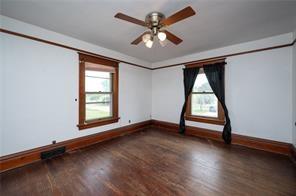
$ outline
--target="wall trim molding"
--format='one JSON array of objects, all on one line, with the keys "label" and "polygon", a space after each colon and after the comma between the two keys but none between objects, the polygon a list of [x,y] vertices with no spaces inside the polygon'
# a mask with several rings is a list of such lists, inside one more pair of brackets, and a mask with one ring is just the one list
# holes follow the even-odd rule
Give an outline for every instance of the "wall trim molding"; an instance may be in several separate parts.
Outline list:
[{"label": "wall trim molding", "polygon": [[146,69],[151,70],[151,68],[147,67],[134,63],[121,60],[105,56],[91,52],[77,48],[69,46],[59,43],[43,39],[28,35],[12,31],[1,28],[0,27],[0,32],[16,36],[32,40],[44,43],[51,45],[57,46],[63,48],[76,51],[80,53],[81,53],[98,57],[108,60],[114,61],[120,63],[125,63],[134,66]]},{"label": "wall trim molding", "polygon": [[[160,130],[169,131],[173,133],[178,133],[179,128],[178,124],[174,123],[156,120],[148,120],[145,121],[126,126],[121,127],[90,135],[76,138],[64,141],[54,144],[44,146],[8,155],[0,157],[0,173],[16,168],[24,166],[41,160],[40,155],[41,152],[64,146],[66,147],[66,152],[68,152],[82,148],[125,135],[145,129],[150,127],[159,128]],[[253,149],[261,150],[273,153],[285,155],[290,157],[296,164],[296,148],[292,144],[270,140],[246,136],[241,135],[237,134],[232,134],[232,145],[237,145],[242,146]],[[197,127],[186,126],[186,135],[191,136],[213,140],[223,142],[221,132],[216,131]]]},{"label": "wall trim molding", "polygon": [[292,153],[292,159],[295,164],[296,164],[296,148],[292,143],[291,155]]},{"label": "wall trim molding", "polygon": [[234,53],[223,55],[207,58],[196,60],[185,62],[167,65],[162,66],[153,68],[146,67],[138,64],[125,61],[105,56],[88,51],[73,47],[69,46],[59,43],[43,39],[28,35],[12,31],[6,29],[0,28],[0,32],[20,37],[40,42],[72,50],[89,55],[95,56],[98,57],[105,59],[128,64],[134,66],[150,70],[155,70],[167,68],[184,65],[187,64],[195,64],[202,63],[228,57],[241,55],[258,52],[269,50],[277,49],[280,48],[289,47],[293,46],[296,42],[295,38],[292,43],[285,44],[269,47],[251,50],[246,51],[242,52]]},{"label": "wall trim molding", "polygon": [[217,56],[203,59],[190,61],[179,63],[167,65],[162,66],[158,67],[152,68],[152,70],[155,70],[167,68],[179,66],[187,64],[194,64],[205,63],[211,61],[213,61],[229,57],[241,55],[252,53],[254,53],[264,51],[277,49],[281,48],[290,47],[294,45],[296,41],[296,39],[294,39],[291,43],[280,45],[269,47],[257,49],[240,52],[236,53],[232,53],[224,55]]},{"label": "wall trim molding", "polygon": [[[271,140],[258,138],[247,136],[236,134],[232,134],[232,145],[238,145],[254,149],[261,150],[274,153],[281,154],[288,156],[293,157],[293,149],[294,151],[294,155],[295,157],[296,153],[295,149],[292,144],[288,143],[275,141]],[[187,126],[186,127],[186,135],[194,136],[202,138],[204,138],[221,142],[223,142],[222,137],[222,132],[206,129],[197,127]],[[159,128],[176,133],[178,133],[179,129],[179,125],[178,124],[162,121],[156,120],[152,120],[152,126],[156,128]]]},{"label": "wall trim molding", "polygon": [[41,160],[40,153],[44,151],[48,151],[58,147],[66,146],[66,152],[72,151],[104,141],[108,140],[128,134],[150,127],[152,121],[150,120],[145,121],[129,125],[98,133],[72,139],[40,147],[8,155],[0,157],[0,172],[2,172],[19,167],[35,162],[39,161]]}]

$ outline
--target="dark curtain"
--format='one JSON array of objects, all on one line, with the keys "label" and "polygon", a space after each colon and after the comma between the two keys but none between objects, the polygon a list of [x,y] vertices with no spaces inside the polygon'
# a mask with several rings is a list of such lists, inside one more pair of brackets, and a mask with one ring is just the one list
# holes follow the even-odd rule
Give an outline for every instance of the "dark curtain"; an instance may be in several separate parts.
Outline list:
[{"label": "dark curtain", "polygon": [[187,104],[188,98],[191,93],[197,76],[200,68],[198,67],[194,67],[192,68],[187,68],[183,69],[183,78],[184,86],[185,102],[184,102],[180,118],[179,128],[179,132],[183,134],[185,131],[185,120],[184,115],[186,111]]},{"label": "dark curtain", "polygon": [[225,125],[224,126],[222,136],[225,143],[230,144],[231,142],[231,124],[227,108],[225,104],[225,94],[224,89],[225,85],[224,76],[224,69],[226,62],[218,62],[220,63],[216,63],[204,66],[203,68],[209,83],[214,93],[221,104],[224,110],[226,121]]}]

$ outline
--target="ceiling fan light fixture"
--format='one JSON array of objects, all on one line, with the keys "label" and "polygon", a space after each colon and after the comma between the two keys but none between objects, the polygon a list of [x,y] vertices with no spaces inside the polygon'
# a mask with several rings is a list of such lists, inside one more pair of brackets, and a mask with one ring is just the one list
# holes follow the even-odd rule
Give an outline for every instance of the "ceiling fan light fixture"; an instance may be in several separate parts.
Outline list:
[{"label": "ceiling fan light fixture", "polygon": [[165,47],[167,44],[168,43],[167,40],[161,41],[160,39],[159,42],[162,47]]},{"label": "ceiling fan light fixture", "polygon": [[150,38],[145,44],[147,48],[151,48],[153,44],[153,42]]},{"label": "ceiling fan light fixture", "polygon": [[158,32],[157,36],[160,41],[162,41],[166,40],[166,34],[163,32]]},{"label": "ceiling fan light fixture", "polygon": [[150,40],[151,40],[151,34],[149,33],[147,33],[142,36],[142,41],[145,43]]},{"label": "ceiling fan light fixture", "polygon": [[[119,12],[113,17],[142,26],[148,28],[145,30],[149,30],[150,34],[150,38],[147,31],[142,34],[138,37],[130,44],[134,45],[138,45],[142,40],[148,48],[151,48],[153,44],[153,39],[157,36],[160,42],[162,42],[166,40],[167,39],[168,40],[176,45],[180,44],[183,40],[178,37],[172,33],[164,29],[169,26],[192,16],[196,14],[196,12],[189,6],[187,6],[187,7],[175,13],[168,17],[165,17],[165,15],[159,12],[155,12],[155,11],[150,13],[146,16],[145,21],[137,19]],[[161,43],[162,46],[166,44],[165,43]]]}]

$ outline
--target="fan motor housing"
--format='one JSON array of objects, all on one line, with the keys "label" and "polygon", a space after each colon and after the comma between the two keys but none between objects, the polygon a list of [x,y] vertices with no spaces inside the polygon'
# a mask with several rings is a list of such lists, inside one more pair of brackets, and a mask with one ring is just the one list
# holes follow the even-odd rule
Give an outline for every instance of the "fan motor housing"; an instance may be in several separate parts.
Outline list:
[{"label": "fan motor housing", "polygon": [[154,28],[152,27],[156,28],[155,27],[159,29],[160,28],[162,27],[162,24],[159,22],[165,18],[165,15],[159,12],[152,12],[148,14],[145,19],[145,22],[150,29]]}]

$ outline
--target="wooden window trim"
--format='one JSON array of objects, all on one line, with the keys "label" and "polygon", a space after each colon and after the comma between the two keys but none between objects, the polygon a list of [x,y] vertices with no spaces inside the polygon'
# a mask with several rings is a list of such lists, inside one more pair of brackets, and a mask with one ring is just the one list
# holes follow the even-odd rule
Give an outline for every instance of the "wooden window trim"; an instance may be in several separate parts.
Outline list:
[{"label": "wooden window trim", "polygon": [[[218,100],[218,116],[217,118],[213,117],[206,117],[202,116],[192,115],[191,109],[191,105],[192,95],[191,93],[188,98],[185,115],[185,119],[189,121],[201,122],[204,123],[220,125],[224,125],[225,123],[225,116],[223,108],[220,102]],[[199,64],[192,64],[186,65],[186,68],[197,67],[201,67],[201,68],[205,65],[201,63],[197,63]],[[220,59],[218,60],[212,61],[209,63],[214,63],[218,62],[225,61],[225,59]]]},{"label": "wooden window trim", "polygon": [[[120,118],[118,116],[118,89],[119,91],[118,84],[119,73],[118,68],[118,62],[108,60],[97,57],[91,56],[85,54],[79,53],[79,123],[77,126],[80,130],[109,124],[117,122]],[[112,74],[112,89],[113,93],[112,100],[112,117],[110,117],[102,119],[98,119],[87,121],[85,119],[85,62],[89,62],[108,66],[111,66],[115,68],[115,73]]]},{"label": "wooden window trim", "polygon": [[186,64],[185,67],[187,68],[198,67],[203,68],[203,67],[208,65],[211,64],[222,62],[225,62],[226,58],[218,58],[220,59],[215,59],[208,61],[201,61],[196,63]]}]

